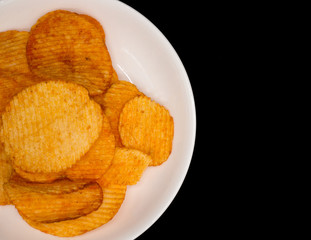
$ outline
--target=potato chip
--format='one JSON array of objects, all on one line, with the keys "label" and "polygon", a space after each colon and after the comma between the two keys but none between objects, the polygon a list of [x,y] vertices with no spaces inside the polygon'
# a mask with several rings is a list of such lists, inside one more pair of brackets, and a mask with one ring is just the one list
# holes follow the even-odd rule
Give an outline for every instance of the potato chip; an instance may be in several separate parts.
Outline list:
[{"label": "potato chip", "polygon": [[173,119],[170,115],[169,111],[159,104],[153,101],[149,98],[145,96],[138,96],[126,103],[120,116],[119,125],[119,129],[122,142],[126,147],[139,150],[151,156],[152,159],[151,166],[159,165],[166,161],[170,154],[172,149],[172,144],[174,132],[174,124]]},{"label": "potato chip", "polygon": [[29,33],[25,31],[19,31],[12,30],[4,32],[0,32],[0,70],[5,70],[13,72],[22,73],[30,73],[27,61],[26,54],[26,46],[28,39]]},{"label": "potato chip", "polygon": [[116,146],[123,146],[120,138],[118,126],[119,126],[119,120],[120,114],[123,108],[125,103],[131,99],[137,96],[143,95],[136,87],[135,85],[129,82],[125,81],[120,81],[112,85],[103,96],[100,102],[104,110],[104,112],[108,118],[110,122],[112,131],[115,137],[116,141]]},{"label": "potato chip", "polygon": [[70,181],[72,180],[66,179],[57,180],[52,183],[40,183],[28,182],[15,173],[13,173],[11,178],[9,182],[10,182],[10,184],[15,186],[15,185],[19,188],[24,190],[27,191],[35,192],[45,194],[65,194],[73,192],[84,188],[86,184],[90,183],[90,181],[86,180]]},{"label": "potato chip", "polygon": [[65,171],[56,172],[46,173],[34,173],[25,171],[18,167],[14,165],[13,166],[13,167],[15,171],[19,176],[25,180],[32,182],[46,183],[50,183],[58,179],[61,179],[65,177],[66,176]]},{"label": "potato chip", "polygon": [[57,236],[64,237],[71,237],[79,235],[97,228],[105,224],[111,220],[117,213],[122,204],[125,197],[126,190],[126,186],[116,185],[111,185],[111,186],[103,188],[103,201],[100,207],[95,211],[87,215],[80,217],[76,219],[57,222],[49,223],[42,223],[30,220],[30,219],[23,215],[22,216],[27,223],[33,227],[43,232]]},{"label": "potato chip", "polygon": [[[12,174],[13,170],[13,169],[10,163],[5,160],[2,160],[1,155],[3,154],[1,153],[0,154],[0,205],[5,205],[10,204],[10,201],[8,196],[4,190],[4,188],[3,187],[6,182],[8,182]],[[0,149],[0,153],[1,151]]]},{"label": "potato chip", "polygon": [[[9,198],[4,190],[3,185],[4,183],[8,182],[13,172],[13,169],[10,162],[11,162],[10,159],[4,150],[4,147],[1,141],[0,142],[0,205],[5,205],[10,204],[10,202]],[[2,122],[1,118],[1,114],[0,116],[0,132],[1,130]]]},{"label": "potato chip", "polygon": [[19,73],[7,71],[0,69],[0,114],[4,111],[5,107],[10,101],[14,95],[15,95],[21,91],[25,88],[33,85],[38,83],[43,80],[36,77],[30,73]]},{"label": "potato chip", "polygon": [[100,106],[92,100],[90,100],[86,89],[76,84],[57,81],[51,81],[47,82],[43,82],[25,89],[14,97],[7,106],[2,116],[3,124],[3,139],[6,153],[10,156],[15,166],[16,166],[27,172],[43,172],[45,173],[61,171],[72,166],[80,157],[86,153],[98,137],[102,127],[102,112]]},{"label": "potato chip", "polygon": [[113,158],[115,153],[115,140],[111,130],[109,122],[106,116],[103,114],[103,125],[102,130],[98,138],[87,153],[70,168],[66,170],[66,176],[69,178],[74,180],[79,179],[90,179],[95,180],[100,178],[107,170],[111,164]]},{"label": "potato chip", "polygon": [[105,44],[102,31],[98,31],[98,26],[84,16],[72,12],[61,10],[51,12],[39,19],[38,22],[31,30],[26,50],[29,67],[34,74],[47,79],[60,79],[68,81],[72,81],[81,85],[88,89],[91,95],[98,95],[104,93],[109,87],[111,83],[112,73],[112,65],[109,53]]},{"label": "potato chip", "polygon": [[124,185],[133,185],[137,183],[140,179],[144,171],[148,166],[152,160],[148,155],[140,151],[134,149],[120,148],[116,148],[116,150],[111,167],[108,170],[99,181],[103,185],[109,185],[113,184]]},{"label": "potato chip", "polygon": [[36,191],[31,191],[31,189],[11,182],[4,184],[5,189],[8,194],[10,199],[20,213],[24,216],[36,222],[45,222],[45,223],[77,218],[81,216],[86,215],[96,210],[101,205],[103,196],[100,186],[96,183],[92,183],[88,184],[82,189],[68,193],[60,194],[55,194],[43,193]]}]

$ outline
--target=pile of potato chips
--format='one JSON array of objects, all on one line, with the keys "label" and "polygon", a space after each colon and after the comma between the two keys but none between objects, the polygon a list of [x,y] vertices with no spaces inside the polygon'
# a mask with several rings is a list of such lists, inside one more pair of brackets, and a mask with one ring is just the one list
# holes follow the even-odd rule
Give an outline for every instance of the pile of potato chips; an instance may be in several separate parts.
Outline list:
[{"label": "pile of potato chips", "polygon": [[117,213],[125,197],[127,186],[137,184],[147,166],[158,166],[167,160],[171,152],[174,132],[174,122],[168,110],[140,92],[136,86],[126,81],[121,81],[114,70],[105,41],[105,32],[98,21],[89,16],[62,10],[57,10],[43,15],[32,27],[30,31],[13,31],[0,32],[0,205],[13,204],[26,222],[33,227],[43,232],[62,237],[76,236],[96,228],[110,221]]}]

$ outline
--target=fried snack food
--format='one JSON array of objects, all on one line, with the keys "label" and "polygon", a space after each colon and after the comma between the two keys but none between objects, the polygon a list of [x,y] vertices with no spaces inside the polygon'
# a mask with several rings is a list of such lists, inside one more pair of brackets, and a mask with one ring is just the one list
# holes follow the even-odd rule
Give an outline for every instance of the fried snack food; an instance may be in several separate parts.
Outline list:
[{"label": "fried snack food", "polygon": [[29,172],[25,171],[18,167],[13,164],[13,167],[16,173],[25,180],[32,182],[45,183],[50,183],[58,179],[60,179],[65,178],[66,174],[65,175],[65,171],[56,172],[46,173],[37,173]]},{"label": "fried snack food", "polygon": [[3,161],[0,157],[0,205],[7,205],[11,203],[7,194],[4,190],[4,184],[8,182],[10,178],[13,171],[11,164],[6,161]]},{"label": "fried snack food", "polygon": [[0,114],[4,111],[5,107],[10,101],[14,95],[15,95],[27,87],[31,86],[40,82],[43,80],[37,77],[36,77],[30,73],[22,73],[7,71],[0,69]]},{"label": "fried snack food", "polygon": [[91,95],[98,95],[104,93],[110,86],[113,72],[112,65],[109,53],[103,38],[103,28],[100,32],[98,29],[100,24],[94,24],[95,20],[90,21],[90,17],[86,17],[72,12],[61,10],[57,10],[49,13],[41,17],[35,25],[31,29],[26,49],[26,53],[29,66],[32,72],[38,76],[48,79],[60,79],[77,83],[87,88]]},{"label": "fried snack food", "polygon": [[30,73],[27,61],[26,54],[26,45],[28,40],[29,32],[23,31],[19,31],[12,30],[4,32],[0,32],[0,70],[4,70],[13,72],[22,73]]},{"label": "fried snack food", "polygon": [[[0,140],[0,205],[6,205],[10,204],[10,201],[8,196],[4,190],[3,185],[7,182],[8,182],[13,172],[13,169],[10,163],[10,159],[7,155],[4,150],[4,147]],[[2,127],[2,123],[1,114],[0,116],[0,132]]]},{"label": "fried snack food", "polygon": [[120,138],[118,126],[119,126],[119,120],[120,114],[124,106],[124,104],[134,97],[144,95],[137,88],[134,84],[126,81],[118,81],[118,82],[111,85],[111,86],[103,96],[101,102],[104,112],[108,118],[110,122],[112,131],[115,137],[116,141],[116,146],[123,146]]},{"label": "fried snack food", "polygon": [[98,137],[102,127],[102,112],[99,105],[89,98],[87,90],[79,85],[58,81],[51,81],[47,82],[43,82],[25,89],[14,97],[7,106],[2,116],[3,124],[3,132],[2,136],[6,152],[11,158],[15,166],[16,166],[27,172],[41,172],[46,173],[62,171],[72,166],[80,157],[86,153]]},{"label": "fried snack food", "polygon": [[110,166],[112,162],[115,152],[115,140],[113,135],[111,131],[110,125],[107,117],[103,113],[103,119],[102,130],[98,138],[86,154],[71,167],[72,168],[67,169],[65,173],[67,177],[73,180],[81,179],[85,179],[94,180],[99,179],[107,170]]},{"label": "fried snack food", "polygon": [[99,181],[104,185],[110,185],[114,184],[121,185],[135,185],[140,179],[143,173],[148,166],[152,160],[150,156],[140,151],[132,149],[122,148],[116,148],[115,155],[111,166],[108,170]]},{"label": "fried snack food", "polygon": [[31,226],[43,232],[57,236],[62,237],[71,237],[79,235],[92,230],[101,226],[108,222],[115,216],[122,204],[124,200],[126,191],[126,186],[120,185],[112,185],[107,187],[102,187],[103,195],[103,201],[99,208],[87,215],[72,220],[68,220],[50,223],[42,223],[34,221],[23,215],[22,216],[27,223]]},{"label": "fried snack food", "polygon": [[[58,186],[51,192],[48,186],[53,184],[46,184],[40,187],[40,192],[35,186],[31,188],[31,183],[27,186],[18,184],[17,182],[9,182],[4,185],[5,189],[8,194],[10,199],[20,213],[24,216],[36,222],[45,222],[45,223],[65,220],[70,219],[74,219],[94,211],[101,205],[103,197],[101,187],[95,182],[87,184],[81,189],[67,193],[54,193],[56,189],[58,192],[62,189]],[[47,191],[43,191],[45,187]]]},{"label": "fried snack food", "polygon": [[151,166],[156,166],[161,164],[166,161],[170,154],[172,149],[172,144],[174,133],[174,122],[168,110],[164,107],[145,96],[138,96],[127,102],[124,107],[121,113],[119,123],[119,130],[122,142],[126,147],[139,150],[151,156],[152,159]]}]

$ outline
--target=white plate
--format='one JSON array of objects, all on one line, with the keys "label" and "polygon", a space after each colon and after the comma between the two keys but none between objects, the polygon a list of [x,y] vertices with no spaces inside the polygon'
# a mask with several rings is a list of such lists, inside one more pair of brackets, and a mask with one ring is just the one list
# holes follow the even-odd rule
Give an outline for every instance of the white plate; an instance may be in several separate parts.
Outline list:
[{"label": "white plate", "polygon": [[[128,240],[136,238],[152,225],[166,209],[175,197],[186,175],[191,159],[194,146],[196,126],[196,120],[194,100],[188,77],[182,63],[173,48],[165,37],[152,23],[139,13],[121,2],[114,0],[52,0],[48,1],[38,0],[0,0],[0,32],[13,29],[20,30],[29,30],[39,17],[47,12],[58,9],[64,9],[86,14],[95,17],[104,27],[106,34],[106,42],[111,55],[113,64],[120,78],[132,82],[144,93],[169,109],[175,123],[175,133],[172,152],[167,162],[158,167],[149,167],[138,184],[129,187],[124,202],[117,215],[106,225],[80,236],[73,238],[79,240],[85,239],[90,240],[107,239],[111,240],[124,239]],[[69,239],[51,236],[36,230],[23,221],[13,206],[0,206],[0,240],[28,240],[38,240]]]}]

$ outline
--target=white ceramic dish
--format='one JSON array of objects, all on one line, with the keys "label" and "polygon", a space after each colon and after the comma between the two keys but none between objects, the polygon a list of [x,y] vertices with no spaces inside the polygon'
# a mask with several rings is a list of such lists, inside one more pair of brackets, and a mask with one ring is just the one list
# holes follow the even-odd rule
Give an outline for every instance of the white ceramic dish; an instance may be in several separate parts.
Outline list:
[{"label": "white ceramic dish", "polygon": [[[144,93],[169,109],[175,123],[175,133],[172,152],[167,162],[158,167],[149,167],[138,184],[129,187],[124,202],[117,215],[107,224],[97,229],[80,236],[69,239],[85,240],[98,240],[107,239],[111,240],[132,239],[136,238],[152,225],[161,215],[172,201],[180,188],[188,170],[194,148],[196,125],[195,105],[191,87],[185,70],[182,63],[173,48],[164,36],[154,25],[138,12],[123,3],[116,0],[51,0],[47,1],[41,0],[0,0],[0,32],[13,29],[20,30],[29,30],[39,17],[47,12],[58,9],[64,9],[86,14],[95,17],[104,27],[106,34],[106,42],[111,55],[113,64],[120,78],[134,83]],[[36,240],[52,240],[61,238],[45,234],[29,226],[19,215],[13,206],[0,206],[0,240],[7,240],[27,239]]]}]

